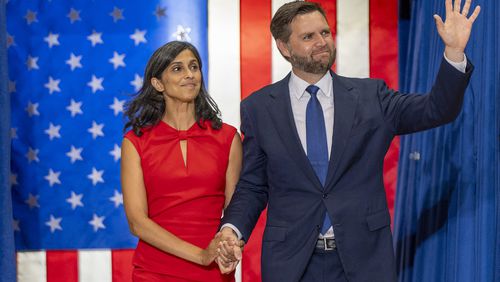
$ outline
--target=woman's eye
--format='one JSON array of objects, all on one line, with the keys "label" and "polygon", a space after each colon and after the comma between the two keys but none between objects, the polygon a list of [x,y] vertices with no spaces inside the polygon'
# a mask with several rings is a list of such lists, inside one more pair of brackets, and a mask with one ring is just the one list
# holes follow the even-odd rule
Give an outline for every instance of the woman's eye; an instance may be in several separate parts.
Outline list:
[{"label": "woman's eye", "polygon": [[199,67],[198,65],[193,65],[192,64],[191,69],[196,71],[197,69],[198,71]]}]

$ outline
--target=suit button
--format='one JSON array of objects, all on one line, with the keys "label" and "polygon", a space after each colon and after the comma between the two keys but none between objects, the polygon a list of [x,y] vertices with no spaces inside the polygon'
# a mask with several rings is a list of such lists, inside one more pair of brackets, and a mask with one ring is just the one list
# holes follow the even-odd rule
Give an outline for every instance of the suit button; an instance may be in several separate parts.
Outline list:
[{"label": "suit button", "polygon": [[323,198],[326,199],[328,198],[328,194],[324,193],[326,194],[323,194]]}]

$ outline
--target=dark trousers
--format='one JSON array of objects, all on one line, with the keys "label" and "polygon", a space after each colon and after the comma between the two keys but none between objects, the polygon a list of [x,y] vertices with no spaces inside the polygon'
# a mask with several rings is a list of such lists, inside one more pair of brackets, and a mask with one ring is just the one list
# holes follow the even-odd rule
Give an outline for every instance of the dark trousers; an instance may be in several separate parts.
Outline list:
[{"label": "dark trousers", "polygon": [[321,250],[316,249],[313,254],[303,275],[300,281],[305,282],[347,282],[347,279],[344,273],[340,259],[336,250],[327,251]]}]

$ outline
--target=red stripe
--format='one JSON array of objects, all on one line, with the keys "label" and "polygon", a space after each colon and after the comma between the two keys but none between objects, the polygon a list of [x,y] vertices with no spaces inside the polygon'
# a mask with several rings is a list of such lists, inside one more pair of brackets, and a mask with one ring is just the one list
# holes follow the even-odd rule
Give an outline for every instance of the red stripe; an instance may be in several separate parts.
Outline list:
[{"label": "red stripe", "polygon": [[[327,16],[327,18],[330,28],[334,42],[335,42],[336,38],[337,30],[336,18],[337,19],[336,15],[337,15],[336,1],[328,0],[315,0],[311,2],[314,2],[319,3],[325,12]],[[332,65],[332,69],[335,70],[336,69],[336,65],[335,63],[333,67]]]},{"label": "red stripe", "polygon": [[[272,5],[271,0],[263,0],[259,1],[247,0],[240,0],[240,32],[241,82],[241,98],[243,99],[255,91],[272,82],[271,66],[272,60],[271,41],[272,37],[269,29],[271,18]],[[264,211],[246,245],[242,263],[242,281],[261,281],[261,242],[263,231],[265,224],[265,211]]]},{"label": "red stripe", "polygon": [[255,1],[253,0],[240,0],[240,38],[241,82],[241,99],[245,98],[253,92],[270,83],[271,81],[271,64],[272,60],[271,45],[271,34],[269,28],[271,17],[271,0],[265,0]]},{"label": "red stripe", "polygon": [[[380,0],[370,6],[370,77],[384,79],[390,88],[398,89],[398,10],[398,0]],[[384,165],[384,181],[389,209],[392,217],[393,213],[397,178],[397,168],[399,152],[399,138],[395,138],[385,158]]]},{"label": "red stripe", "polygon": [[77,251],[46,251],[46,258],[47,280],[49,282],[78,282],[78,256]]},{"label": "red stripe", "polygon": [[132,281],[132,258],[135,250],[112,250],[112,282],[127,282]]}]

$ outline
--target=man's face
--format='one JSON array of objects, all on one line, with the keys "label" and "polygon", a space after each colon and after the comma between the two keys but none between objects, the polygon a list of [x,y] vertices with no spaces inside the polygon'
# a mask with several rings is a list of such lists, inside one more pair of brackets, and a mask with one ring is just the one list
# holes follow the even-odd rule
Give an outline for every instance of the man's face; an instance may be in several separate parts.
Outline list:
[{"label": "man's face", "polygon": [[320,12],[315,11],[311,13],[296,16],[290,24],[291,34],[288,43],[279,41],[278,46],[283,54],[289,58],[293,68],[307,73],[318,74],[325,74],[331,67],[335,59],[336,51],[330,29],[326,20]]}]

